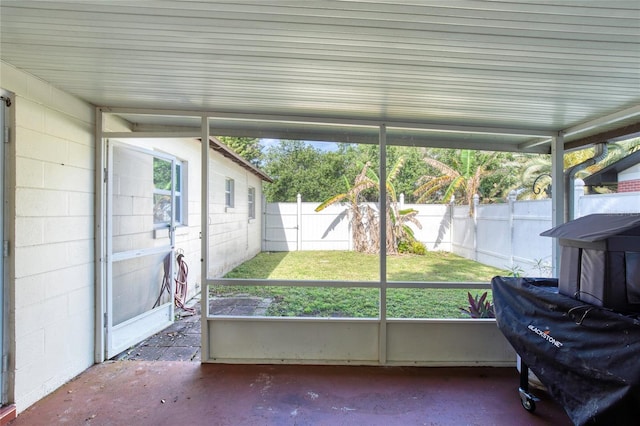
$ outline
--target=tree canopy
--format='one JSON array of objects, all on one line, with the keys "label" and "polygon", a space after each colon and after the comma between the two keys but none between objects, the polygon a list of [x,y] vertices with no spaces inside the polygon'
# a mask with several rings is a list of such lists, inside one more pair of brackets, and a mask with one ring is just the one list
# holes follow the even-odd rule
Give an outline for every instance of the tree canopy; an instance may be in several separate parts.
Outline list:
[{"label": "tree canopy", "polygon": [[233,150],[237,154],[255,166],[260,166],[262,162],[263,156],[259,140],[258,138],[239,137],[217,136],[216,138]]},{"label": "tree canopy", "polygon": [[318,201],[323,200],[344,189],[343,177],[352,169],[346,147],[342,146],[336,151],[322,151],[302,141],[291,141],[281,140],[278,145],[270,147],[264,155],[264,171],[273,179],[273,183],[266,186],[265,191],[267,202],[291,202],[296,201],[297,194],[301,194],[304,201]]},{"label": "tree canopy", "polygon": [[[431,203],[448,202],[453,194],[458,203],[470,202],[474,194],[478,194],[482,203],[504,202],[511,190],[516,190],[521,198],[532,198],[532,184],[536,178],[550,171],[550,159],[548,155],[409,147],[387,146],[387,174],[401,157],[404,163],[394,178],[394,188],[397,194],[404,194],[405,203]],[[300,193],[303,201],[320,203],[337,194],[346,193],[365,163],[371,171],[379,175],[379,146],[375,144],[336,144],[334,150],[319,149],[304,141],[281,140],[276,144],[263,149],[258,139],[244,138],[218,137],[222,141],[247,160],[261,168],[275,181],[265,186],[265,194],[268,202],[293,202]],[[609,155],[601,164],[588,168],[585,173],[592,172],[638,148],[640,139],[610,146]],[[565,168],[591,157],[592,153],[589,149],[568,153],[565,157]],[[379,192],[373,188],[365,188],[357,195],[360,201],[378,202]]]},{"label": "tree canopy", "polygon": [[[375,145],[338,144],[335,151],[320,150],[302,141],[289,141],[281,140],[278,144],[269,148],[264,155],[264,170],[275,182],[267,186],[265,191],[268,201],[296,201],[296,195],[300,192],[304,201],[321,202],[347,190],[345,180],[352,183],[361,170],[363,165],[368,163],[371,170],[379,172],[379,147]],[[413,194],[416,180],[427,171],[427,166],[422,159],[422,154],[419,148],[395,147],[387,147],[387,159],[388,171],[402,157],[404,163],[395,180],[396,192],[405,194],[405,202],[414,203],[416,198]],[[360,201],[378,201],[378,192],[370,188],[359,194]]]}]

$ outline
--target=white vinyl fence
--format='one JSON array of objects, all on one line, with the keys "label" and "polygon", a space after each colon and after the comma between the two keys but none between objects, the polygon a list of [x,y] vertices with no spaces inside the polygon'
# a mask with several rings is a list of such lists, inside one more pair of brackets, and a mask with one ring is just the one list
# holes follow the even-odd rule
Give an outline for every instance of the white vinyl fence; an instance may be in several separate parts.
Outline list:
[{"label": "white vinyl fence", "polygon": [[509,203],[488,205],[476,204],[474,217],[470,217],[468,206],[455,206],[454,211],[452,252],[466,258],[488,265],[529,276],[548,276],[551,271],[551,254],[553,241],[547,237],[540,237],[540,233],[551,228],[551,200],[523,201],[509,200]]},{"label": "white vinyl fence", "polygon": [[[476,203],[474,216],[469,216],[469,206],[457,206],[441,204],[405,204],[402,208],[413,208],[419,212],[417,218],[423,229],[418,229],[412,224],[416,238],[430,250],[447,251],[478,262],[527,276],[550,276],[551,270],[552,238],[540,237],[540,233],[552,227],[551,216],[551,200],[515,201],[511,198],[507,203],[486,205]],[[352,245],[350,219],[347,207],[343,205],[334,205],[320,212],[313,211],[320,204],[303,202],[299,199],[297,203],[267,203],[264,215],[263,251],[338,250],[350,250]],[[575,216],[579,217],[594,213],[640,213],[640,192],[599,195],[581,195],[584,189],[577,181],[576,186],[576,198]]]},{"label": "white vinyl fence", "polygon": [[[267,203],[264,215],[264,230],[263,251],[337,250],[350,250],[352,246],[350,217],[347,207],[343,205],[333,205],[319,212],[314,212],[319,203],[303,202],[299,199],[297,203]],[[419,211],[418,219],[422,226],[422,230],[411,225],[417,239],[422,242],[431,250],[438,250],[451,251],[450,225],[451,221],[451,207],[443,204],[430,205],[426,204],[404,205],[404,208],[414,208]],[[371,204],[376,210],[377,205]]]}]

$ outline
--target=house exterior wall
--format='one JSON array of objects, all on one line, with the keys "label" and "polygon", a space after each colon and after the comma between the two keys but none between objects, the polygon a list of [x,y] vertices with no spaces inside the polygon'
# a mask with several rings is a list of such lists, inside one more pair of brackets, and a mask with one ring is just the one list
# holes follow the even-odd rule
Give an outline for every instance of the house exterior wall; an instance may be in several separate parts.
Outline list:
[{"label": "house exterior wall", "polygon": [[[238,265],[260,252],[262,241],[262,179],[211,149],[209,154],[210,168],[210,242],[209,255],[210,261],[209,278],[220,277]],[[169,154],[186,164],[188,205],[187,210],[188,217],[187,224],[176,228],[176,250],[184,253],[189,270],[189,297],[199,293],[202,283],[200,264],[200,201],[201,183],[200,142],[193,139],[153,139],[127,139],[127,143],[150,150]],[[225,181],[228,177],[234,180],[234,208],[225,208]],[[255,188],[255,218],[249,220],[248,193],[249,187]]]},{"label": "house exterior wall", "polygon": [[[220,277],[238,265],[257,254],[261,251],[262,234],[262,183],[261,179],[254,174],[219,155],[215,154],[210,157],[209,172],[209,194],[208,198],[210,217],[208,231],[210,245],[208,278]],[[234,207],[225,207],[225,181],[228,177],[234,180]],[[255,188],[255,219],[249,219],[248,204],[248,191],[250,187]]]},{"label": "house exterior wall", "polygon": [[633,180],[621,182],[618,183],[618,192],[639,192],[640,190],[640,179],[636,180]]},{"label": "house exterior wall", "polygon": [[93,364],[94,328],[94,129],[95,123],[93,107],[5,63],[0,63],[1,87],[16,94],[12,109],[15,116],[11,140],[7,148],[7,173],[8,221],[6,238],[10,241],[6,285],[10,294],[9,321],[10,350],[9,371],[9,399],[15,402],[18,413]]},{"label": "house exterior wall", "polygon": [[[162,139],[139,139],[135,138],[121,141],[135,146],[158,152],[172,155],[182,162],[186,175],[186,223],[177,226],[176,230],[175,243],[176,252],[183,253],[189,269],[188,280],[188,298],[192,297],[200,291],[201,282],[200,251],[200,238],[199,233],[201,228],[200,217],[200,194],[201,188],[200,145],[199,141],[192,139],[176,139],[172,138]],[[155,238],[166,238],[167,232],[158,230],[155,234]],[[212,152],[212,157],[219,156]]]},{"label": "house exterior wall", "polygon": [[[94,364],[95,334],[95,177],[95,108],[88,104],[4,62],[0,62],[0,87],[14,94],[12,109],[11,140],[6,149],[7,224],[5,237],[11,246],[6,261],[6,285],[9,300],[8,337],[9,364],[7,397],[20,412]],[[211,150],[211,239],[212,277],[220,276],[260,251],[261,240],[262,182],[260,178]],[[200,143],[195,140],[136,140],[140,146],[174,155],[187,163],[188,222],[176,230],[176,248],[184,251],[189,267],[189,288],[191,296],[200,291]],[[235,180],[235,208],[224,208],[224,180],[227,176]],[[255,187],[256,219],[248,220],[248,187]],[[105,129],[125,132],[126,123],[107,121]]]},{"label": "house exterior wall", "polygon": [[640,191],[640,163],[623,171],[618,174],[618,192],[636,192]]},{"label": "house exterior wall", "polygon": [[[260,252],[262,240],[262,180],[258,177],[210,148],[209,152],[210,160],[210,246],[209,251],[210,263],[209,278],[215,278],[221,276],[243,262]],[[176,230],[176,249],[184,252],[189,269],[189,292],[191,296],[199,291],[202,281],[200,267],[200,241],[201,219],[200,209],[201,182],[200,141],[192,139],[172,139],[128,139],[126,142],[143,148],[172,155],[186,164],[187,168],[188,220],[186,225],[178,226]],[[225,207],[225,181],[228,177],[234,180],[234,208]],[[249,186],[255,188],[255,218],[249,220],[248,199]]]}]

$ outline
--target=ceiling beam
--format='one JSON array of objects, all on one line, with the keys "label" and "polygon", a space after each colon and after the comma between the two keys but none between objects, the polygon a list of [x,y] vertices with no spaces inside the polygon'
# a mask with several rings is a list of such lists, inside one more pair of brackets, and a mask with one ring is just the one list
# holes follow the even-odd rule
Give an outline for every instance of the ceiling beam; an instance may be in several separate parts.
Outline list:
[{"label": "ceiling beam", "polygon": [[608,125],[620,121],[629,119],[635,117],[640,117],[640,105],[635,105],[635,106],[607,115],[562,130],[565,138],[603,126]]},{"label": "ceiling beam", "polygon": [[[640,104],[632,107],[576,125],[561,131],[557,134],[561,134],[566,138],[620,121],[629,119],[634,117],[638,117],[638,121],[614,129],[565,142],[564,149],[569,150],[576,149],[584,146],[607,141],[614,138],[633,134],[639,131],[638,126],[640,122]],[[547,145],[551,143],[551,139],[536,139],[519,144],[518,148],[523,151],[541,145]]]},{"label": "ceiling beam", "polygon": [[608,141],[612,139],[635,134],[640,132],[640,119],[639,121],[629,125],[600,133],[565,143],[565,150],[574,150],[586,146]]},{"label": "ceiling beam", "polygon": [[[175,117],[208,117],[213,120],[222,119],[233,121],[238,121],[237,129],[242,129],[242,121],[257,123],[261,122],[272,123],[310,124],[332,126],[371,127],[378,129],[380,125],[384,125],[391,129],[395,128],[428,132],[444,132],[462,134],[478,134],[541,137],[552,137],[556,133],[543,130],[533,129],[501,127],[454,125],[423,122],[410,122],[387,120],[349,119],[334,117],[325,117],[282,115],[273,115],[225,112],[207,111],[166,110],[156,109],[135,109],[111,107],[105,107],[104,111],[108,113],[130,115],[141,115]],[[216,127],[214,122],[211,127]]]}]

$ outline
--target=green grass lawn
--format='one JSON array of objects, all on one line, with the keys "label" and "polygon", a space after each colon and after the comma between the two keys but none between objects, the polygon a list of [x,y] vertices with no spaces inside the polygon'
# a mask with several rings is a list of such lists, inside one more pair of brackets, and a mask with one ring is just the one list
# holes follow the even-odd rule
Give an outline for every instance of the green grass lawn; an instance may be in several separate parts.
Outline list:
[{"label": "green grass lawn", "polygon": [[[339,251],[304,251],[294,252],[261,253],[228,273],[225,277],[236,278],[302,280],[377,281],[379,276],[379,255]],[[378,317],[379,303],[379,290],[374,288],[286,287],[218,286],[210,289],[210,296],[227,296],[243,294],[273,299],[266,315],[273,316],[299,316],[373,318]],[[490,282],[491,278],[497,275],[507,275],[508,271],[490,267],[446,252],[429,252],[423,256],[411,255],[387,256],[387,273],[388,281]],[[469,318],[458,309],[467,306],[467,290],[475,295],[485,290],[446,289],[387,289],[387,310],[389,318]]]}]

